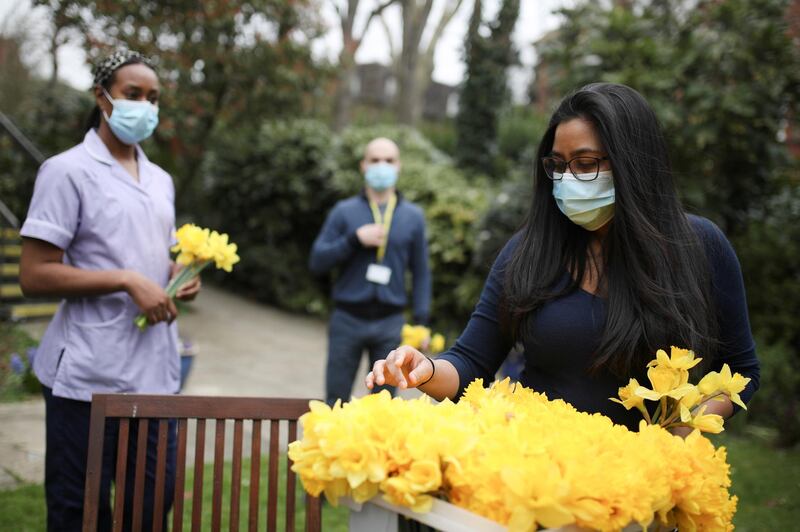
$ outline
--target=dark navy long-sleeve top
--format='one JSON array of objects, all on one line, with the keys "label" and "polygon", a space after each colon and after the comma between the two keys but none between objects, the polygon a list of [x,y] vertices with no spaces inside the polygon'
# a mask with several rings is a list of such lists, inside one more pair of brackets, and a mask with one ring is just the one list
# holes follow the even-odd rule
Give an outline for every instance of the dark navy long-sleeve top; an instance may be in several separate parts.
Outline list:
[{"label": "dark navy long-sleeve top", "polygon": [[[617,397],[619,387],[627,385],[628,378],[621,379],[605,371],[590,373],[589,369],[601,339],[607,311],[606,300],[578,288],[568,294],[549,302],[536,311],[531,324],[531,341],[524,346],[525,368],[520,379],[522,385],[547,394],[550,399],[563,399],[581,411],[606,415],[616,423],[637,429],[641,414],[635,409],[628,410],[608,398]],[[718,310],[720,348],[711,365],[711,370],[719,370],[725,362],[732,370],[752,379],[740,396],[746,403],[759,386],[759,365],[749,323],[744,286],[739,262],[731,245],[718,227],[704,217],[688,216],[708,254],[713,286],[713,297]],[[494,380],[495,374],[511,348],[510,341],[499,329],[498,306],[503,290],[505,268],[520,240],[519,233],[508,242],[497,258],[488,277],[479,301],[465,330],[452,348],[440,357],[452,363],[458,371],[460,380],[459,397],[467,385],[477,378],[483,378],[485,386]],[[646,386],[650,385],[643,367],[641,372],[631,376]]]},{"label": "dark navy long-sleeve top", "polygon": [[366,196],[362,194],[338,202],[332,209],[312,247],[308,266],[314,274],[322,275],[339,266],[339,275],[333,287],[333,299],[336,303],[353,304],[369,304],[375,302],[385,305],[405,307],[407,303],[405,272],[410,271],[412,275],[412,311],[414,322],[427,323],[430,311],[431,293],[431,276],[428,260],[428,249],[424,215],[421,208],[405,199],[399,193],[390,228],[383,264],[393,270],[388,285],[381,285],[365,280],[368,266],[376,262],[377,248],[364,248],[356,236],[356,230],[363,225],[375,222]]}]

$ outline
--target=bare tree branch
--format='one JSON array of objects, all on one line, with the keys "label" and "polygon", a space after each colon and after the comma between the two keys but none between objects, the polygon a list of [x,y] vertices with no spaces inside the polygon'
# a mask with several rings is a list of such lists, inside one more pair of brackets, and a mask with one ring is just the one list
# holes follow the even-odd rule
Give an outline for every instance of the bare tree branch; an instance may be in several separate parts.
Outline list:
[{"label": "bare tree branch", "polygon": [[464,0],[450,0],[437,24],[437,25],[425,50],[425,55],[433,55],[440,39],[442,36],[446,28],[450,23],[460,8]]},{"label": "bare tree branch", "polygon": [[385,9],[394,4],[399,0],[387,0],[374,9],[370,14],[366,22],[362,32],[361,37],[363,39],[374,17],[380,17]]},{"label": "bare tree branch", "polygon": [[379,17],[379,21],[383,28],[387,38],[387,42],[389,46],[389,49],[390,59],[394,69],[399,59],[399,54],[390,28],[382,13]]}]

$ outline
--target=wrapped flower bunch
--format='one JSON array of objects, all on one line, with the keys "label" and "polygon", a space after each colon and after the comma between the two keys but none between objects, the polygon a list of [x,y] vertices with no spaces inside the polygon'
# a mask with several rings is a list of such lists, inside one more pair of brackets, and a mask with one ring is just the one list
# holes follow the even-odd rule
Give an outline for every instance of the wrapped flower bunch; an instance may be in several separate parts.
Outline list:
[{"label": "wrapped flower bunch", "polygon": [[[231,273],[233,267],[240,259],[237,253],[237,245],[228,241],[228,234],[223,234],[191,224],[186,224],[177,230],[175,235],[177,243],[171,248],[172,252],[177,253],[176,262],[184,267],[172,278],[165,290],[170,297],[174,298],[180,288],[200,273],[207,266],[214,263],[217,268]],[[136,326],[143,331],[148,325],[145,314],[139,314],[135,319]]]},{"label": "wrapped flower bunch", "polygon": [[678,527],[683,530],[731,530],[737,499],[729,494],[730,480],[725,448],[717,449],[696,429],[684,440],[661,427],[643,422],[635,433],[601,415],[579,412],[563,400],[548,400],[546,396],[505,380],[484,388],[480,379],[470,384],[458,404],[447,400],[436,404],[426,396],[412,400],[394,399],[385,391],[331,407],[312,401],[310,412],[302,416],[303,438],[290,444],[289,455],[306,491],[316,496],[323,493],[333,505],[344,495],[361,503],[379,494],[392,503],[426,513],[436,496],[518,531],[533,531],[539,527],[556,528],[572,524],[595,530],[620,530],[629,525]]},{"label": "wrapped flower bunch", "polygon": [[420,325],[414,325],[406,324],[402,326],[401,335],[402,339],[400,344],[404,345],[408,345],[416,349],[421,350],[427,340],[428,344],[427,351],[431,354],[437,354],[443,351],[445,347],[445,338],[442,334],[438,333],[432,335],[430,328]]}]

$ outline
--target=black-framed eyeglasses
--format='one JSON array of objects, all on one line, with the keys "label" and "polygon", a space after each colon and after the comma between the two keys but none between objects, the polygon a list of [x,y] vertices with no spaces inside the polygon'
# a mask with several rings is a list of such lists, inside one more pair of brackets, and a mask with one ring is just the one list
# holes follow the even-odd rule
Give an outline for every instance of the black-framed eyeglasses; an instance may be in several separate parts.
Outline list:
[{"label": "black-framed eyeglasses", "polygon": [[597,178],[600,171],[601,161],[609,160],[608,156],[597,158],[599,157],[582,156],[576,157],[568,161],[565,161],[559,158],[548,156],[541,159],[547,177],[553,180],[560,180],[562,174],[569,170],[576,179],[583,181],[591,181]]}]

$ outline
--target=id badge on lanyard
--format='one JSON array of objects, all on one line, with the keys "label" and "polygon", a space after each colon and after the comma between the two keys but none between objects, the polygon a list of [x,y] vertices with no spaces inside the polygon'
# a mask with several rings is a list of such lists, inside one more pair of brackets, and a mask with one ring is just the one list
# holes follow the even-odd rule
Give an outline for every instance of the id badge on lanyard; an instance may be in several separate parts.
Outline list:
[{"label": "id badge on lanyard", "polygon": [[369,201],[375,223],[382,225],[384,229],[384,233],[385,237],[383,243],[378,248],[376,254],[376,263],[370,264],[367,269],[366,278],[367,281],[382,285],[388,285],[391,278],[392,269],[382,264],[385,254],[394,211],[397,203],[396,195],[392,195],[388,202],[385,213],[382,215],[376,203]]}]

